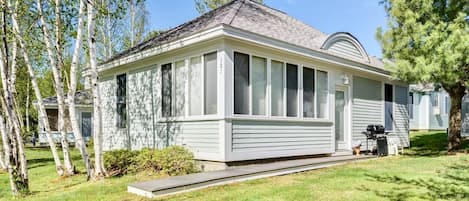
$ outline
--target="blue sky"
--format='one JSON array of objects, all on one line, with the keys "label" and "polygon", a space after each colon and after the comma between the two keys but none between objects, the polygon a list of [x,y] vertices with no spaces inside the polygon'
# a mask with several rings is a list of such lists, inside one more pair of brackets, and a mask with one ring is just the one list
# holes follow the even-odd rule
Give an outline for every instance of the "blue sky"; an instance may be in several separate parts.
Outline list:
[{"label": "blue sky", "polygon": [[[386,14],[382,5],[379,5],[379,0],[264,0],[267,5],[285,12],[290,15],[328,34],[340,31],[344,31],[352,33],[362,44],[365,48],[368,54],[380,57],[382,54],[380,45],[375,38],[376,29],[380,26],[384,28],[386,25]],[[199,15],[194,6],[194,0],[147,0],[147,9],[151,15],[149,21],[151,29],[167,29],[176,26],[194,18]]]}]

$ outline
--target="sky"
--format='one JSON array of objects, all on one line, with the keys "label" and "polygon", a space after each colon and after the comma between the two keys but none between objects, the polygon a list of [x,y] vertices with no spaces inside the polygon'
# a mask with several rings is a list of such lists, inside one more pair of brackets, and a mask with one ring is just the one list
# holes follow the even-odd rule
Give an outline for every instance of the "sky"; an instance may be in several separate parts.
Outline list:
[{"label": "sky", "polygon": [[[378,4],[380,0],[264,0],[264,3],[273,8],[280,10],[297,19],[327,34],[331,34],[337,32],[348,32],[355,36],[361,43],[369,55],[381,57],[381,48],[379,43],[376,39],[375,34],[378,27],[386,28],[386,14],[382,5]],[[200,14],[196,11],[194,0],[147,0],[147,9],[150,15],[149,24],[151,30],[166,30],[196,18]]]}]

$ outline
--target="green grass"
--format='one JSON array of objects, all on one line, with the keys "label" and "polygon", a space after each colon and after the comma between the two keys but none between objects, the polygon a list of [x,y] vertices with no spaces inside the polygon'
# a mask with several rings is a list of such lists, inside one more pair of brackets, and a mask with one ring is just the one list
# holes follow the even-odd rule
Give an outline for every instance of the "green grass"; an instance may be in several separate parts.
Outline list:
[{"label": "green grass", "polygon": [[[173,196],[157,200],[237,200],[464,200],[469,198],[469,155],[463,154],[448,156],[445,151],[446,143],[445,133],[440,132],[412,133],[412,148],[407,150],[404,156],[373,159],[368,161],[352,163],[335,167],[290,175],[269,178],[215,187]],[[159,177],[157,175],[149,176],[144,173],[117,178],[113,178],[97,182],[86,182],[83,174],[69,178],[58,178],[54,173],[53,163],[47,150],[29,150],[28,153],[30,168],[32,195],[18,200],[144,200],[146,199],[126,193],[126,183]],[[0,173],[0,200],[10,200],[6,173]],[[79,156],[74,152],[75,159],[80,167]]]}]

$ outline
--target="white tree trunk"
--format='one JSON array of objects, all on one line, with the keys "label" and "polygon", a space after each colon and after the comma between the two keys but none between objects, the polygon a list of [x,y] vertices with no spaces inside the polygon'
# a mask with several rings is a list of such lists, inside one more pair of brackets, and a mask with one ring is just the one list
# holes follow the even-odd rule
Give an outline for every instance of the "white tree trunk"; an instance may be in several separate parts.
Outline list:
[{"label": "white tree trunk", "polygon": [[[0,144],[0,169],[4,170],[8,169],[7,168],[5,161],[5,156],[4,158],[5,151],[3,143],[3,133],[2,136],[2,144]],[[3,120],[1,116],[1,113],[0,116],[0,121]],[[3,129],[2,131],[0,127],[0,132],[3,132]],[[1,124],[0,126],[1,128]]]},{"label": "white tree trunk", "polygon": [[111,25],[110,8],[110,1],[108,0],[106,0],[106,3],[108,11],[107,13],[106,20],[106,33],[105,33],[107,40],[107,52],[106,59],[110,59],[113,55],[112,34],[111,36]]},{"label": "white tree trunk", "polygon": [[[11,21],[16,39],[20,46],[21,51],[23,55],[24,62],[28,70],[32,87],[34,91],[36,98],[38,107],[39,119],[41,119],[45,130],[47,139],[53,156],[57,172],[61,177],[64,173],[63,167],[62,165],[53,139],[51,133],[49,121],[47,117],[46,109],[45,109],[41,93],[36,79],[35,72],[31,64],[27,50],[27,48],[17,21],[17,16],[14,11],[11,15]],[[8,7],[11,7],[9,0],[8,2]]]},{"label": "white tree trunk", "polygon": [[27,88],[27,92],[25,93],[27,93],[25,110],[26,126],[26,132],[29,133],[30,131],[30,123],[29,119],[30,120],[29,116],[30,114],[29,115],[30,103],[30,83],[28,79]]},{"label": "white tree trunk", "polygon": [[129,0],[130,12],[130,43],[130,47],[133,47],[135,44],[135,13],[135,9],[134,0]]},{"label": "white tree trunk", "polygon": [[[62,77],[62,68],[60,56],[60,51],[56,51],[56,55],[58,60],[56,63],[56,58],[54,58],[54,51],[48,29],[47,29],[45,20],[43,15],[42,8],[42,4],[41,0],[37,0],[37,7],[39,15],[40,23],[41,25],[49,61],[53,74],[58,105],[58,129],[61,134],[61,141],[63,156],[65,171],[65,176],[74,175],[75,171],[71,158],[70,153],[70,149],[69,144],[67,138],[67,133],[65,127],[65,106],[64,91]],[[56,13],[57,20],[55,21],[60,21],[60,14]],[[60,5],[59,3],[56,7],[56,11],[57,13],[58,8]],[[56,26],[60,26],[60,23],[56,23]],[[56,42],[56,48],[60,48]]]},{"label": "white tree trunk", "polygon": [[100,92],[98,84],[98,74],[96,56],[96,46],[95,23],[95,10],[94,6],[96,2],[92,0],[87,0],[88,28],[88,37],[89,55],[91,71],[91,80],[93,99],[93,130],[94,148],[95,156],[94,179],[100,179],[107,175],[104,166],[103,160],[102,145],[102,134],[101,117]]},{"label": "white tree trunk", "polygon": [[11,190],[14,196],[18,194],[18,188],[15,182],[14,173],[14,171],[11,162],[13,156],[10,141],[8,136],[7,133],[3,117],[0,113],[0,132],[2,139],[4,150],[4,152],[0,153],[0,156],[4,154],[5,158],[4,163],[5,161],[5,166],[7,170],[9,175],[10,185]]},{"label": "white tree trunk", "polygon": [[29,188],[27,162],[25,154],[23,139],[21,133],[21,128],[17,114],[15,111],[14,101],[14,97],[11,91],[11,76],[7,73],[9,73],[8,65],[8,55],[4,55],[4,51],[8,52],[6,35],[7,31],[6,22],[6,11],[5,4],[4,0],[1,1],[3,9],[1,22],[3,31],[2,35],[4,50],[0,51],[0,72],[2,80],[3,96],[6,105],[3,109],[7,118],[12,125],[14,131],[14,135],[17,151],[18,157],[18,161],[20,169],[17,173],[16,183],[21,185],[20,189],[27,192]]},{"label": "white tree trunk", "polygon": [[83,19],[84,15],[85,4],[84,0],[80,0],[79,13],[78,25],[77,30],[77,37],[75,41],[75,45],[73,54],[71,67],[70,72],[70,80],[68,96],[69,110],[69,114],[75,139],[76,146],[79,148],[81,154],[84,161],[85,166],[87,173],[87,181],[91,176],[91,163],[89,155],[87,151],[85,141],[81,132],[77,117],[75,102],[75,96],[77,84],[77,71],[80,53],[81,48],[82,36],[84,25]]}]

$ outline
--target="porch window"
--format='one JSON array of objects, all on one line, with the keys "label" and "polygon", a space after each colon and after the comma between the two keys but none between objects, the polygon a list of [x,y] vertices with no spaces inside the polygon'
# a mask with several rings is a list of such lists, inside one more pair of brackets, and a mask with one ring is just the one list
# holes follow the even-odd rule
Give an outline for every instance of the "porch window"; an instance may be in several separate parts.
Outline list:
[{"label": "porch window", "polygon": [[217,92],[218,88],[217,83],[218,79],[217,66],[217,54],[215,51],[214,53],[206,54],[204,56],[204,85],[205,83],[204,90],[204,114],[208,115],[211,114],[216,114],[217,112]]},{"label": "porch window", "polygon": [[293,64],[287,64],[286,70],[287,94],[287,116],[290,117],[297,117],[298,115],[298,66]]},{"label": "porch window", "polygon": [[267,75],[267,62],[265,58],[256,57],[252,57],[252,71],[251,69],[252,75],[252,114],[255,115],[266,115],[266,97]]},{"label": "porch window", "polygon": [[175,102],[174,108],[175,106],[175,116],[185,116],[185,90],[187,78],[185,61],[183,60],[175,63],[175,92],[174,96]]},{"label": "porch window", "polygon": [[385,129],[389,131],[393,130],[393,85],[387,84],[385,84]]},{"label": "porch window", "polygon": [[285,69],[284,67],[284,63],[272,60],[271,65],[271,106],[272,104],[271,111],[271,115],[274,116],[284,116],[284,74]]},{"label": "porch window", "polygon": [[305,67],[303,69],[303,117],[309,118],[313,118],[314,116],[315,111],[314,107],[315,103],[314,104],[315,94],[314,90],[315,86],[315,74],[314,69],[313,69]]},{"label": "porch window", "polygon": [[201,97],[202,91],[202,75],[203,69],[202,71],[201,57],[199,56],[200,57],[195,57],[190,59],[189,77],[189,111],[190,115],[202,115],[202,95]]},{"label": "porch window", "polygon": [[236,52],[234,54],[234,114],[249,114],[249,63],[250,63],[249,59],[249,55]]},{"label": "porch window", "polygon": [[320,118],[327,118],[328,110],[328,89],[329,91],[328,82],[328,73],[324,71],[317,70],[317,117]]},{"label": "porch window", "polygon": [[121,74],[116,77],[117,82],[116,99],[117,119],[117,127],[122,128],[126,128],[127,123],[126,108],[126,80],[127,82],[126,74]]},{"label": "porch window", "polygon": [[161,66],[162,80],[162,116],[164,117],[168,117],[172,116],[172,65],[173,64],[169,63]]}]

